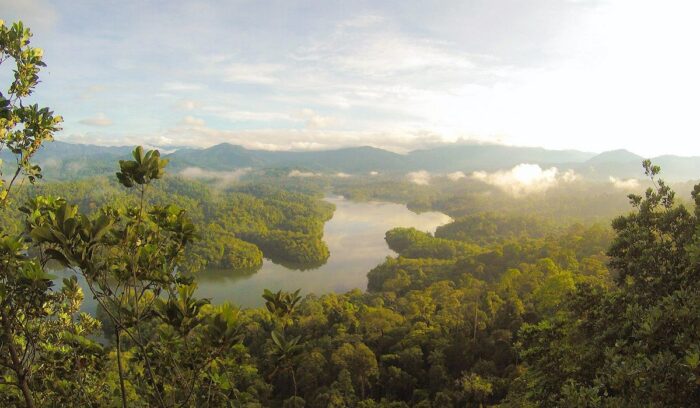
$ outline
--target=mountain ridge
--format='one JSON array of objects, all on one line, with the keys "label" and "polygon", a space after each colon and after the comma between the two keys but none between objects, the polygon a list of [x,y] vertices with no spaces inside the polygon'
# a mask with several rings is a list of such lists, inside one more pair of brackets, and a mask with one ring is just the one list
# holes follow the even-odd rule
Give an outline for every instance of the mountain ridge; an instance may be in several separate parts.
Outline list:
[{"label": "mountain ridge", "polygon": [[[544,168],[556,167],[562,170],[573,170],[590,179],[606,180],[610,177],[637,178],[641,176],[641,163],[643,157],[623,149],[612,150],[597,154],[575,150],[552,150],[539,147],[523,147],[492,144],[452,144],[414,150],[403,154],[369,146],[355,146],[324,150],[290,151],[279,151],[248,149],[240,145],[221,143],[207,148],[180,148],[163,156],[169,158],[173,170],[180,171],[188,167],[197,167],[208,170],[227,171],[243,168],[296,168],[320,172],[368,173],[374,171],[389,173],[401,173],[423,170],[440,173],[459,171],[465,172],[506,170],[523,163],[536,164]],[[90,174],[100,174],[114,172],[116,160],[129,157],[132,146],[104,146],[53,141],[36,154],[37,162],[43,167],[61,171],[62,178],[80,177],[87,168]],[[662,167],[664,177],[670,181],[700,179],[700,157],[687,157],[672,155],[662,155],[651,160]],[[1,153],[0,158],[9,159],[7,153]]]}]

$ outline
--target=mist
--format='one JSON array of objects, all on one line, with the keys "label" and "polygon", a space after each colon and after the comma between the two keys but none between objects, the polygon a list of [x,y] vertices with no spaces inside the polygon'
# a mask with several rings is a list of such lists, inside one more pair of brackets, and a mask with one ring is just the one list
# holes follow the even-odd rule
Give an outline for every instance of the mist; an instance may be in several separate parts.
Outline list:
[{"label": "mist", "polygon": [[552,167],[545,169],[536,164],[522,163],[509,170],[499,171],[490,173],[483,171],[479,171],[471,173],[471,178],[495,186],[502,190],[515,196],[539,192],[543,192],[562,183],[569,183],[578,179],[578,175],[570,169],[562,173],[556,167]]},{"label": "mist", "polygon": [[214,181],[214,184],[218,187],[227,187],[236,183],[244,176],[250,173],[252,169],[248,167],[246,168],[242,168],[230,171],[216,171],[203,169],[199,167],[187,167],[179,173],[180,176],[187,179]]}]

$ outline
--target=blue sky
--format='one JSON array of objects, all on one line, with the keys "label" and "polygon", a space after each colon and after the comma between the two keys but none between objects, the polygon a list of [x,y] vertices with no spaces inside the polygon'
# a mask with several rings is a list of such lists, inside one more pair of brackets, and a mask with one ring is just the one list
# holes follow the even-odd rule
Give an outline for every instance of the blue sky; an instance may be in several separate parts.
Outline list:
[{"label": "blue sky", "polygon": [[455,141],[482,141],[594,151],[626,148],[641,154],[700,154],[698,107],[700,59],[696,52],[700,29],[695,21],[700,9],[693,1],[610,0],[312,1],[188,1],[0,0],[0,19],[12,21],[20,18],[35,31],[34,44],[45,49],[46,68],[36,98],[66,118],[59,140],[110,145],[205,146],[226,142],[262,149],[319,149],[366,144],[401,151]]}]

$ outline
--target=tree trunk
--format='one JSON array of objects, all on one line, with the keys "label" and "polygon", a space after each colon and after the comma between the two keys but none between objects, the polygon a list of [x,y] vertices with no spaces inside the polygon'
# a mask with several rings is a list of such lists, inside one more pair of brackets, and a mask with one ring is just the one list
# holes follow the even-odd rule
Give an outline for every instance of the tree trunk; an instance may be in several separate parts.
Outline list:
[{"label": "tree trunk", "polygon": [[291,372],[293,384],[294,392],[294,397],[297,397],[297,384],[295,376],[295,373],[293,368],[292,366]]},{"label": "tree trunk", "polygon": [[475,342],[476,340],[477,331],[478,317],[478,309],[476,303],[475,305],[474,326],[473,338]]},{"label": "tree trunk", "polygon": [[117,358],[118,370],[120,385],[122,404],[122,408],[127,408],[127,400],[125,384],[124,376],[121,358],[120,330],[119,328],[115,326],[116,340]]},{"label": "tree trunk", "polygon": [[6,344],[7,344],[12,363],[12,368],[16,375],[19,387],[22,392],[25,402],[27,408],[34,408],[35,406],[32,394],[28,384],[26,374],[20,358],[12,337],[12,330],[6,310],[3,307],[1,316],[4,334],[3,336]]}]

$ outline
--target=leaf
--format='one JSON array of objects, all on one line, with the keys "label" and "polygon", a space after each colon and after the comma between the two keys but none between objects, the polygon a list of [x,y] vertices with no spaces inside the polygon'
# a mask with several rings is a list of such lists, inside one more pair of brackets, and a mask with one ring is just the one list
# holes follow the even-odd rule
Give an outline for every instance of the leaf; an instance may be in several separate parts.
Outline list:
[{"label": "leaf", "polygon": [[278,347],[283,348],[284,346],[284,338],[282,334],[275,330],[274,329],[271,333],[271,337],[273,341]]},{"label": "leaf", "polygon": [[108,229],[112,224],[112,220],[108,217],[102,213],[95,221],[93,225],[92,232],[92,241],[97,242],[101,240],[101,238],[110,230]]},{"label": "leaf", "polygon": [[55,249],[49,248],[44,251],[46,255],[62,264],[65,268],[70,266],[70,262],[63,253]]},{"label": "leaf", "polygon": [[37,227],[30,232],[30,236],[38,242],[54,242],[54,237],[51,231],[48,227]]},{"label": "leaf", "polygon": [[696,352],[688,353],[685,357],[685,361],[692,370],[696,369],[700,363],[700,353]]}]

